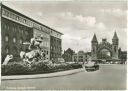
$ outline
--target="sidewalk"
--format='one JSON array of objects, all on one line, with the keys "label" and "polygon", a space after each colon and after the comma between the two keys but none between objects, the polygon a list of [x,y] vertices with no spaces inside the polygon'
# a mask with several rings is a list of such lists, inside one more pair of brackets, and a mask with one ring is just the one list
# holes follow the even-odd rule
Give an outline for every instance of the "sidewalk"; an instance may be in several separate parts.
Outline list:
[{"label": "sidewalk", "polygon": [[6,76],[2,76],[1,79],[4,80],[12,80],[25,79],[39,78],[44,78],[55,77],[68,75],[80,72],[84,71],[83,70],[83,68],[79,68],[81,69],[77,69],[65,71],[58,72],[45,74],[41,74],[27,75],[18,75]]},{"label": "sidewalk", "polygon": [[101,65],[126,65],[124,64],[98,64]]}]

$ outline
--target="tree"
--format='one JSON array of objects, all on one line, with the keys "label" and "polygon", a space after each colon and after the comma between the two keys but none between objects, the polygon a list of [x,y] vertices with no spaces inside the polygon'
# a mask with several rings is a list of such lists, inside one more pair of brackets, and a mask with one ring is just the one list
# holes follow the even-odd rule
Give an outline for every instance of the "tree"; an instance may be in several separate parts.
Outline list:
[{"label": "tree", "polygon": [[68,62],[72,61],[72,57],[75,52],[70,48],[69,48],[65,51],[64,52],[62,55],[63,59],[67,62]]}]

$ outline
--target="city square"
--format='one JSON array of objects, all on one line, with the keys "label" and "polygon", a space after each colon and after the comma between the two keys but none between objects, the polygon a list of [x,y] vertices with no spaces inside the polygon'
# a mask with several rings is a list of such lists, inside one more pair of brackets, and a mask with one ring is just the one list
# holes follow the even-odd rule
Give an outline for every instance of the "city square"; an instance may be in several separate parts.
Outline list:
[{"label": "city square", "polygon": [[1,33],[1,84],[0,89],[3,90],[67,90],[126,90],[127,80],[127,16],[127,6],[125,1],[102,2],[98,1],[84,2],[81,1],[77,2],[68,2],[61,1],[63,2],[55,1],[57,2],[38,1],[34,1],[30,2],[26,1],[9,1],[5,2],[3,1],[0,5],[0,19],[1,27],[0,25]]}]

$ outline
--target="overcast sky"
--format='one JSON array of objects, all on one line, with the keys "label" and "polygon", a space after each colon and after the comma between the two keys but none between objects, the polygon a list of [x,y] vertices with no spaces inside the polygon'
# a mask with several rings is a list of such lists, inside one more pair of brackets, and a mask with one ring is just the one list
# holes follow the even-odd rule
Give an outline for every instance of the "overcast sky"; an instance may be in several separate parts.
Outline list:
[{"label": "overcast sky", "polygon": [[68,48],[70,48],[76,51],[80,50],[87,51],[91,51],[91,40],[95,32],[99,42],[103,41],[102,40],[102,38],[107,38],[107,41],[111,43],[113,41],[111,40],[113,36],[115,31],[116,31],[119,38],[119,47],[120,47],[124,50],[126,50],[127,46],[127,22],[127,13],[128,11],[126,6],[126,2],[115,2],[111,1],[107,2],[106,1],[98,2],[100,1],[94,2],[80,2],[72,1],[68,2],[64,1],[58,2],[53,1],[55,2],[48,1],[50,2],[38,1],[39,2],[31,1],[19,1],[11,2],[7,1],[2,3],[28,16],[58,31],[63,33],[64,34],[62,37],[62,49],[65,50]]}]

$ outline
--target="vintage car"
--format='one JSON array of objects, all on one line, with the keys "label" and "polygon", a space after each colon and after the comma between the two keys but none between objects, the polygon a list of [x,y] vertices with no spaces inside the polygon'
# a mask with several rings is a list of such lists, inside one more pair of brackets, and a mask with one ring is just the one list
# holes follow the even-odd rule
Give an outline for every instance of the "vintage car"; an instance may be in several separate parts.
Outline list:
[{"label": "vintage car", "polygon": [[89,71],[94,71],[99,70],[99,65],[95,62],[89,61],[84,65],[86,66],[84,66],[86,71],[88,72]]}]

